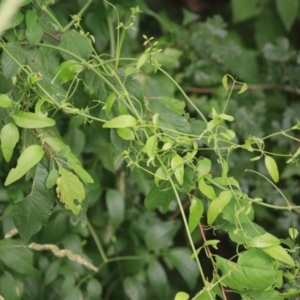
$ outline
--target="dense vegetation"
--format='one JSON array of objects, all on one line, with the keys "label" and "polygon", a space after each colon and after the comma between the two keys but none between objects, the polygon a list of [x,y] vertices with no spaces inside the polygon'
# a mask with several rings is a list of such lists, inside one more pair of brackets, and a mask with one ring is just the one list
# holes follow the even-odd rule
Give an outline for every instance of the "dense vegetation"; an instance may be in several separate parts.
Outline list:
[{"label": "dense vegetation", "polygon": [[300,292],[298,230],[300,222],[299,154],[300,74],[299,30],[300,0],[233,0],[219,7],[203,1],[201,16],[179,7],[156,5],[153,1],[47,0],[24,0],[21,8],[13,18],[1,41],[0,98],[0,205],[2,230],[0,244],[0,299],[66,299],[195,300],[218,299],[296,299]]}]

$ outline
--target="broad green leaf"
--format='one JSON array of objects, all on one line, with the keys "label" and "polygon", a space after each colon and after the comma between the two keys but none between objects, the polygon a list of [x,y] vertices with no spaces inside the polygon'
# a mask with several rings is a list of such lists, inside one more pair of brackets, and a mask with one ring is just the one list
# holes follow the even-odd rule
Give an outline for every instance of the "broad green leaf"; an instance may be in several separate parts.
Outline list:
[{"label": "broad green leaf", "polygon": [[27,246],[23,245],[20,241],[9,239],[5,239],[0,241],[0,259],[4,265],[15,272],[19,274],[31,276],[39,276],[40,274],[38,270],[33,267],[33,253],[29,250]]},{"label": "broad green leaf", "polygon": [[145,205],[148,210],[153,210],[159,206],[162,206],[164,212],[168,211],[170,202],[174,199],[175,199],[175,194],[169,182],[167,181],[162,181],[159,186],[156,186],[156,184],[153,184],[149,192],[144,201]]},{"label": "broad green leaf", "polygon": [[264,234],[251,239],[247,244],[248,247],[251,248],[265,248],[278,245],[281,243],[279,239],[272,235],[267,232]]},{"label": "broad green leaf", "polygon": [[50,127],[55,125],[55,120],[52,119],[47,117],[41,116],[37,114],[29,112],[21,112],[21,113],[17,115],[13,115],[13,118],[15,122],[19,127],[32,129],[39,128]]},{"label": "broad green leaf", "polygon": [[118,191],[110,189],[108,189],[106,193],[106,195],[105,199],[108,212],[110,218],[113,226],[116,231],[125,218],[125,204],[124,200],[122,196]]},{"label": "broad green leaf", "polygon": [[47,223],[48,219],[52,212],[53,207],[55,202],[55,195],[54,191],[45,188],[46,180],[48,176],[48,172],[47,168],[43,163],[39,163],[37,166],[31,190],[29,195],[21,201],[17,202],[14,207],[13,215],[13,219],[16,226],[23,241],[26,242],[36,233]]},{"label": "broad green leaf", "polygon": [[176,179],[181,186],[183,184],[184,174],[184,164],[182,156],[176,155],[172,157],[171,162],[171,168],[174,173]]},{"label": "broad green leaf", "polygon": [[279,174],[276,162],[271,156],[265,155],[265,165],[269,174],[275,183],[279,181]]},{"label": "broad green leaf", "polygon": [[17,284],[17,283],[11,273],[8,272],[3,270],[0,279],[0,288],[2,299],[19,300],[21,299],[20,290]]},{"label": "broad green leaf", "polygon": [[148,52],[144,52],[140,57],[137,63],[136,68],[138,71],[141,68],[150,56],[150,53]]},{"label": "broad green leaf", "polygon": [[24,19],[24,15],[19,11],[13,15],[10,21],[9,27],[8,25],[6,28],[7,29],[13,28],[19,25]]},{"label": "broad green leaf", "polygon": [[188,296],[190,295],[184,292],[179,292],[177,293],[176,294],[174,300],[187,300],[191,297]]},{"label": "broad green leaf", "polygon": [[77,176],[71,172],[61,167],[60,166],[59,170],[60,176],[57,180],[57,189],[56,187],[57,194],[61,201],[61,202],[65,203],[65,207],[70,210],[76,215],[80,213],[81,207],[81,203],[85,198],[85,191],[83,185]]},{"label": "broad green leaf", "polygon": [[7,108],[13,107],[13,103],[11,99],[5,94],[0,94],[0,107]]},{"label": "broad green leaf", "polygon": [[232,192],[230,191],[222,191],[219,196],[212,201],[209,206],[207,214],[207,221],[210,226],[214,221],[215,221],[218,216],[227,205],[230,201],[232,197]]},{"label": "broad green leaf", "polygon": [[44,154],[44,151],[41,145],[32,145],[28,147],[23,151],[18,159],[16,168],[11,169],[8,175],[4,184],[6,186],[16,181],[22,177],[24,175],[34,166],[41,160]]},{"label": "broad green leaf", "polygon": [[9,162],[13,153],[15,146],[19,140],[19,132],[17,126],[13,123],[9,123],[5,125],[4,125],[1,131],[0,135],[1,145],[3,156],[6,162]]},{"label": "broad green leaf", "polygon": [[189,207],[189,212],[188,225],[190,233],[192,233],[199,223],[203,214],[204,210],[203,204],[197,197],[193,196],[191,202],[190,209]]},{"label": "broad green leaf", "polygon": [[[74,30],[69,30],[64,33],[61,38],[61,43],[60,41],[59,47],[60,47],[79,57],[79,60],[84,59],[88,60],[93,50],[91,42],[87,37],[79,33],[78,31]],[[64,58],[66,60],[74,59],[75,57],[74,56],[69,54],[62,51],[61,50],[61,54]]]},{"label": "broad green leaf", "polygon": [[61,64],[60,65],[57,70],[57,74],[59,79],[63,84],[74,79],[77,74],[83,70],[83,68],[82,64],[79,63],[74,60],[67,60],[69,61],[65,61]]},{"label": "broad green leaf", "polygon": [[195,285],[196,285],[199,274],[199,272],[195,261],[189,259],[190,255],[189,251],[187,249],[183,248],[174,248],[170,250],[170,251],[167,255],[167,257],[170,262],[178,271],[190,289],[194,289]]},{"label": "broad green leaf", "polygon": [[[6,78],[10,78],[16,75],[17,75],[19,69],[19,65],[4,51],[2,55],[2,71],[5,77]],[[24,49],[16,42],[11,42],[6,44],[6,49],[14,59],[20,63],[22,65],[25,63],[26,59],[26,53]]]},{"label": "broad green leaf", "polygon": [[168,296],[169,285],[168,284],[168,279],[165,270],[157,260],[151,260],[148,265],[147,270],[147,276],[150,284],[157,295],[158,297],[166,299]]},{"label": "broad green leaf", "polygon": [[28,9],[26,12],[25,19],[27,28],[30,28],[34,27],[35,24],[38,20],[38,16],[36,12],[34,10]]},{"label": "broad green leaf", "polygon": [[222,79],[222,83],[225,90],[228,91],[228,80],[227,75],[224,75]]},{"label": "broad green leaf", "polygon": [[133,131],[134,130],[132,130],[128,128],[119,128],[115,131],[117,131],[117,133],[122,139],[127,140],[135,140],[135,135]]},{"label": "broad green leaf", "polygon": [[273,259],[266,254],[261,250],[256,250],[252,249],[247,251],[240,254],[239,255],[238,263],[234,263],[221,257],[216,256],[216,261],[217,267],[222,273],[223,278],[222,282],[230,288],[239,291],[249,290],[258,291],[264,291],[271,288],[276,282],[276,278],[273,265]]},{"label": "broad green leaf", "polygon": [[31,26],[33,27],[28,27],[26,30],[26,38],[30,45],[34,45],[40,42],[42,39],[44,32],[43,27],[37,22],[36,22]]},{"label": "broad green leaf", "polygon": [[200,178],[200,180],[198,182],[198,187],[201,193],[204,195],[208,198],[212,200],[216,198],[216,195],[213,187],[207,184],[206,183],[204,179],[205,178]]},{"label": "broad green leaf", "polygon": [[236,23],[244,21],[254,17],[260,14],[261,10],[262,12],[263,5],[261,5],[260,0],[250,0],[252,1],[246,0],[231,0],[231,4],[233,16],[233,20],[235,24]]},{"label": "broad green leaf", "polygon": [[242,87],[238,92],[238,94],[242,94],[243,93],[248,89],[248,86],[245,82]]},{"label": "broad green leaf", "polygon": [[103,128],[122,128],[135,127],[137,120],[133,117],[130,115],[121,115],[104,123]]},{"label": "broad green leaf", "polygon": [[297,0],[276,0],[276,5],[278,13],[287,31],[290,31],[291,28],[297,18],[299,11],[299,1]]},{"label": "broad green leaf", "polygon": [[293,259],[292,258],[282,246],[278,245],[267,248],[262,248],[262,250],[273,258],[280,261],[285,263],[291,266],[295,266],[295,263]]},{"label": "broad green leaf", "polygon": [[202,177],[208,174],[211,170],[211,161],[208,159],[204,157],[200,157],[198,160],[197,165],[198,178],[200,179]]}]

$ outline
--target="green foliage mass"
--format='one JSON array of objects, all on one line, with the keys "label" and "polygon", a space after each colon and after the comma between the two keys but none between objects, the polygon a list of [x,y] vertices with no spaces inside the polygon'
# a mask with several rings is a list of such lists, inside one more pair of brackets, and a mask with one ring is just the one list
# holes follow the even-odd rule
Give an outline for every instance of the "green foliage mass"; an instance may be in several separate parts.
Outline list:
[{"label": "green foliage mass", "polygon": [[69,300],[85,299],[174,300],[239,299],[295,299],[300,294],[298,229],[300,222],[299,183],[299,96],[300,60],[298,35],[300,0],[232,0],[223,7],[222,15],[210,15],[205,19],[185,10],[174,16],[170,12],[152,10],[142,1],[60,1],[26,0],[11,20],[0,42],[0,203],[2,232],[0,238],[0,299],[60,299]]}]

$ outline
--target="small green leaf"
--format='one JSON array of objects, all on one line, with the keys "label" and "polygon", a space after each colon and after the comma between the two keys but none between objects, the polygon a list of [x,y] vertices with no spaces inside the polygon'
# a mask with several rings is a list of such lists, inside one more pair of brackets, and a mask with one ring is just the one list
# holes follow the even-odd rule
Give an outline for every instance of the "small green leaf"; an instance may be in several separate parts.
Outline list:
[{"label": "small green leaf", "polygon": [[125,204],[124,200],[122,196],[118,191],[110,189],[108,189],[106,193],[106,195],[105,199],[108,212],[110,218],[113,226],[115,230],[117,230],[123,221],[125,217]]},{"label": "small green leaf", "polygon": [[49,173],[46,181],[46,187],[47,189],[51,189],[55,185],[57,180],[59,176],[59,173],[55,168],[54,166]]},{"label": "small green leaf", "polygon": [[228,80],[227,75],[224,75],[222,79],[222,83],[225,90],[228,91]]},{"label": "small green leaf", "polygon": [[77,176],[73,173],[61,167],[60,166],[59,170],[60,176],[57,180],[57,189],[56,187],[57,194],[61,201],[61,202],[65,203],[65,207],[70,210],[76,215],[80,213],[81,207],[80,203],[85,199],[85,191],[82,183]]},{"label": "small green leaf", "polygon": [[279,245],[277,245],[270,247],[260,249],[269,255],[273,258],[277,260],[281,261],[291,266],[295,266],[295,263],[291,256],[287,253],[286,249]]},{"label": "small green leaf", "polygon": [[200,180],[198,182],[198,187],[201,193],[205,195],[208,198],[212,200],[216,198],[216,193],[215,195],[214,189],[213,187],[207,184],[206,183],[204,179],[205,178],[200,178]]},{"label": "small green leaf", "polygon": [[297,229],[293,228],[289,228],[289,231],[288,229],[290,237],[294,240],[298,236],[299,232]]},{"label": "small green leaf", "polygon": [[117,131],[117,133],[122,139],[127,140],[135,140],[135,135],[133,131],[134,130],[132,130],[128,128],[119,128],[115,131]]},{"label": "small green leaf", "polygon": [[184,165],[183,158],[180,156],[176,154],[176,155],[172,157],[171,162],[171,168],[174,173],[175,177],[180,185],[184,184],[183,183],[184,175]]},{"label": "small green leaf", "polygon": [[133,67],[127,67],[125,70],[125,76],[127,77],[131,75],[136,74],[142,72],[138,69]]},{"label": "small green leaf", "polygon": [[261,157],[262,156],[257,156],[252,158],[251,157],[250,161],[256,161],[260,159]]},{"label": "small green leaf", "polygon": [[108,118],[110,113],[112,107],[114,103],[116,98],[116,95],[113,91],[108,97],[105,104],[105,113]]},{"label": "small green leaf", "polygon": [[153,159],[155,155],[157,147],[157,137],[158,136],[154,135],[150,137],[149,137],[146,142],[145,149],[145,150],[147,154],[150,159]]},{"label": "small green leaf", "polygon": [[13,107],[13,101],[5,94],[0,94],[0,107],[7,108]]},{"label": "small green leaf", "polygon": [[210,226],[214,221],[215,221],[218,216],[228,204],[230,201],[232,197],[232,192],[230,191],[222,191],[219,196],[212,201],[208,209],[207,216],[207,221]]},{"label": "small green leaf", "polygon": [[284,25],[287,31],[290,31],[291,28],[297,18],[299,9],[299,1],[297,0],[276,0],[276,4],[277,10],[282,22]]},{"label": "small green leaf", "polygon": [[161,167],[160,167],[156,170],[155,174],[155,178],[154,178],[156,186],[158,186],[160,180],[167,180],[168,178],[168,177],[163,168]]},{"label": "small green leaf", "polygon": [[183,292],[178,292],[175,296],[174,300],[187,300],[189,299],[189,295],[187,293]]},{"label": "small green leaf", "polygon": [[188,225],[190,233],[192,233],[199,223],[203,214],[204,209],[203,204],[197,197],[193,196],[191,202],[191,204],[189,210],[189,214]]},{"label": "small green leaf", "polygon": [[200,179],[202,177],[208,174],[211,170],[211,161],[208,159],[204,157],[200,157],[198,160],[197,165],[198,178]]},{"label": "small green leaf", "polygon": [[6,186],[16,181],[22,177],[24,175],[34,166],[41,160],[44,154],[44,152],[43,148],[39,145],[32,145],[28,147],[23,151],[18,159],[16,168],[11,169],[8,175],[4,184]]},{"label": "small green leaf", "polygon": [[130,115],[121,115],[107,122],[103,125],[103,128],[122,128],[135,127],[136,125],[137,120],[133,117]]},{"label": "small green leaf", "polygon": [[13,115],[13,118],[15,122],[19,127],[32,129],[37,128],[41,128],[54,126],[56,121],[52,119],[47,117],[41,116],[37,114],[29,112],[23,112],[17,115]]},{"label": "small green leaf", "polygon": [[243,93],[248,89],[248,86],[245,82],[242,87],[238,92],[238,94],[242,94]]},{"label": "small green leaf", "polygon": [[217,117],[221,119],[226,120],[232,122],[230,121],[234,121],[234,117],[230,115],[224,114],[218,114]]},{"label": "small green leaf", "polygon": [[280,240],[267,232],[265,234],[252,238],[247,244],[248,247],[251,248],[265,248],[273,246],[280,245]]},{"label": "small green leaf", "polygon": [[144,64],[147,60],[149,58],[150,54],[149,52],[144,52],[140,57],[137,63],[136,68],[137,69],[139,70]]},{"label": "small green leaf", "polygon": [[62,84],[74,79],[77,74],[83,70],[83,66],[79,63],[73,60],[67,60],[69,61],[65,61],[61,64],[60,65],[57,70],[58,77]]},{"label": "small green leaf", "polygon": [[211,246],[215,249],[218,250],[217,244],[220,243],[220,240],[208,240],[204,242],[203,246]]},{"label": "small green leaf", "polygon": [[265,165],[269,174],[275,183],[279,181],[279,174],[276,162],[271,156],[265,155]]},{"label": "small green leaf", "polygon": [[3,156],[6,162],[9,162],[13,153],[15,146],[19,140],[19,132],[17,126],[13,123],[9,123],[5,125],[4,125],[1,131],[0,135],[1,145]]}]

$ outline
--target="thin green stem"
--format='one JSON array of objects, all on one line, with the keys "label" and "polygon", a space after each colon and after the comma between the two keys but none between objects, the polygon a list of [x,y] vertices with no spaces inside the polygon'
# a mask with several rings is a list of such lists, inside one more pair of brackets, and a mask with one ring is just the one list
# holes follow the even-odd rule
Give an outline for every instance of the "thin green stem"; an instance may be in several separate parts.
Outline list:
[{"label": "thin green stem", "polygon": [[87,225],[90,232],[99,251],[101,257],[104,263],[107,263],[108,261],[108,259],[103,248],[99,238],[98,237],[93,227],[89,221],[87,221]]}]

